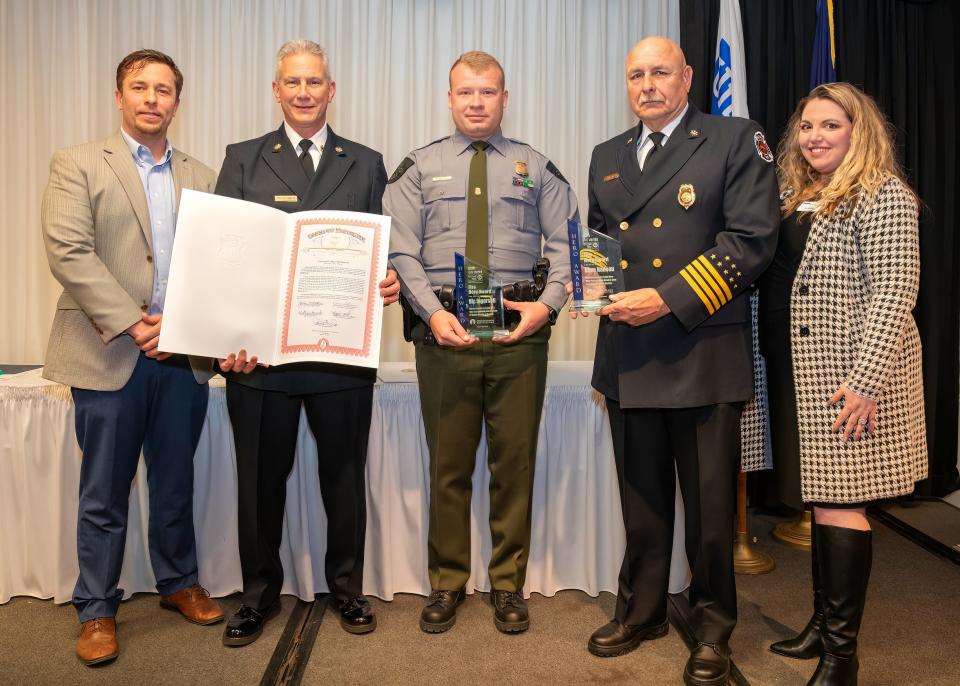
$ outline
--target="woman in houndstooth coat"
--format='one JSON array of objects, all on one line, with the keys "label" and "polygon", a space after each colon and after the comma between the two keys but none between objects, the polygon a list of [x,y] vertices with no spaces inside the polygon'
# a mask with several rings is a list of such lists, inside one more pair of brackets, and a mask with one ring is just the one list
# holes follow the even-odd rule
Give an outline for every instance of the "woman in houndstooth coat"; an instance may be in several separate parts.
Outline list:
[{"label": "woman in houndstooth coat", "polygon": [[790,331],[799,435],[802,500],[814,504],[814,617],[797,638],[771,645],[773,651],[796,658],[821,657],[810,684],[855,684],[858,666],[856,646],[872,559],[872,537],[864,508],[873,501],[912,493],[916,481],[928,475],[919,335],[912,314],[919,286],[918,200],[901,178],[888,125],[873,99],[847,83],[818,85],[800,104],[792,117],[778,159],[785,227],[792,214],[795,222],[807,221],[809,229],[790,297]]}]

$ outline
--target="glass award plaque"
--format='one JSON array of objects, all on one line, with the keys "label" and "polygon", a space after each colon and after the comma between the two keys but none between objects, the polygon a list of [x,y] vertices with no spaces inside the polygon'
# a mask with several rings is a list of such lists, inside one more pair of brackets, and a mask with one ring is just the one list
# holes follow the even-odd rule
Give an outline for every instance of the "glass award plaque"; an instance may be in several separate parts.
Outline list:
[{"label": "glass award plaque", "polygon": [[571,219],[568,223],[568,238],[570,254],[572,289],[572,301],[570,308],[574,311],[587,311],[601,308],[611,302],[609,297],[612,293],[623,292],[625,288],[623,272],[621,265],[622,254],[620,242],[600,232],[588,228]]},{"label": "glass award plaque", "polygon": [[494,272],[459,253],[455,253],[455,272],[456,276],[455,293],[457,318],[469,335],[479,338],[488,338],[506,336],[510,333],[505,323],[502,289],[502,281]]}]

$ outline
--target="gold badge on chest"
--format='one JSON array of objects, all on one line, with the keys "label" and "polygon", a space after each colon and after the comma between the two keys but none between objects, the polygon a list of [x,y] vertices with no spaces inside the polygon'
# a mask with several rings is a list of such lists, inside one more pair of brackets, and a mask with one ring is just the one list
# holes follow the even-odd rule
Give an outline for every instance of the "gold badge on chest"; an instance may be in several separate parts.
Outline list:
[{"label": "gold badge on chest", "polygon": [[677,196],[678,203],[687,211],[696,201],[696,196],[694,186],[691,184],[681,184]]},{"label": "gold badge on chest", "polygon": [[515,160],[515,175],[522,177],[526,177],[529,175],[526,163],[522,160]]}]

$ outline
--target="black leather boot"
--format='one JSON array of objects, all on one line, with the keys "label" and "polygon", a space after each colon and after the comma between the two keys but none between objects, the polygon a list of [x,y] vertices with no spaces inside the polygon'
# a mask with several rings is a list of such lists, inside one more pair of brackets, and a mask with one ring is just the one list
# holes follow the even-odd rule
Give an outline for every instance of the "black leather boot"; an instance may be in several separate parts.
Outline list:
[{"label": "black leather boot", "polygon": [[822,645],[820,633],[823,617],[823,603],[818,560],[817,539],[817,527],[812,519],[811,534],[811,563],[813,594],[813,614],[804,628],[796,637],[776,642],[770,645],[769,649],[773,652],[790,658],[806,660],[822,656]]},{"label": "black leather boot", "polygon": [[493,590],[491,594],[491,603],[494,608],[494,622],[497,629],[504,633],[517,633],[525,631],[529,628],[529,611],[521,592]]},{"label": "black leather boot", "polygon": [[856,686],[858,669],[857,640],[862,618],[872,561],[872,532],[832,526],[817,526],[820,571],[823,594],[823,607],[824,617],[821,631],[823,654],[808,686]]},{"label": "black leather boot", "polygon": [[456,621],[456,607],[463,602],[465,595],[464,589],[454,591],[446,590],[433,590],[421,612],[420,623],[421,630],[428,633],[441,633],[450,629]]}]

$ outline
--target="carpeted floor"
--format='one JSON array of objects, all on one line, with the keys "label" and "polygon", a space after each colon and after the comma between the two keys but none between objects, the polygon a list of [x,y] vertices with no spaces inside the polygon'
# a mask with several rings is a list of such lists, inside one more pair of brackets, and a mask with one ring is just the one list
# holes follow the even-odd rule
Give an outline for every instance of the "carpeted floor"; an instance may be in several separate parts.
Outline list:
[{"label": "carpeted floor", "polygon": [[[403,594],[390,603],[373,599],[380,627],[367,636],[346,635],[330,610],[324,616],[308,660],[299,670],[304,684],[561,684],[594,683],[680,684],[687,651],[676,629],[621,658],[599,659],[587,653],[584,643],[592,630],[609,620],[615,598],[607,593],[595,598],[568,590],[550,598],[534,595],[530,600],[532,623],[527,633],[510,637],[495,631],[487,594],[474,594],[461,606],[455,628],[443,635],[424,635],[416,624],[423,598]],[[238,650],[220,645],[222,626],[197,627],[158,607],[156,596],[143,594],[123,603],[118,620],[122,653],[115,663],[94,669],[81,665],[72,654],[78,625],[71,606],[20,597],[0,607],[0,684],[259,684],[296,602],[285,596],[282,614],[270,621],[261,640]],[[923,684],[956,686],[960,680],[960,568],[924,550],[877,524],[875,564],[861,639],[861,685]],[[736,665],[750,684],[804,684],[816,662],[796,662],[767,652],[767,643],[789,635],[803,626],[810,612],[808,554],[778,545],[768,536],[775,520],[755,517],[752,533],[760,538],[756,546],[774,556],[778,568],[768,576],[739,576],[740,620],[732,641]],[[223,600],[228,611],[238,606],[236,597]]]}]

